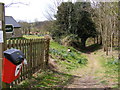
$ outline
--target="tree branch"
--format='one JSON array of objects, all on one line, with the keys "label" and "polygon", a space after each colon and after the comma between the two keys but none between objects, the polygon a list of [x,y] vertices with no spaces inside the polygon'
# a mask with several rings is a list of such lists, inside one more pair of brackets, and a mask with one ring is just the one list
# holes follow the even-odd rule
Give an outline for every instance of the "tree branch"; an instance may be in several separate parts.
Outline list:
[{"label": "tree branch", "polygon": [[11,7],[13,5],[19,4],[23,5],[27,5],[25,6],[29,5],[29,4],[21,2],[13,2],[7,5],[5,5],[6,9],[7,7]]}]

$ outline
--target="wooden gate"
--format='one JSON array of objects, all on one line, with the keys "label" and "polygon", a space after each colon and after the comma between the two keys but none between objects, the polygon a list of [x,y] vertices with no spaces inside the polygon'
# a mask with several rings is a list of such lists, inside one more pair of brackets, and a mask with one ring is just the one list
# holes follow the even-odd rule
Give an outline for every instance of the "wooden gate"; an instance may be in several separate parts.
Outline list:
[{"label": "wooden gate", "polygon": [[27,65],[23,65],[23,66],[20,77],[12,83],[11,84],[10,86],[12,87],[17,84],[26,79],[26,78],[30,78],[32,75],[33,74],[37,71],[41,69],[44,69],[45,68],[47,63],[48,63],[49,51],[49,41],[51,40],[47,39],[16,39],[14,40],[7,40],[7,49],[13,48],[21,50],[24,54],[25,54],[26,58],[28,64]]}]

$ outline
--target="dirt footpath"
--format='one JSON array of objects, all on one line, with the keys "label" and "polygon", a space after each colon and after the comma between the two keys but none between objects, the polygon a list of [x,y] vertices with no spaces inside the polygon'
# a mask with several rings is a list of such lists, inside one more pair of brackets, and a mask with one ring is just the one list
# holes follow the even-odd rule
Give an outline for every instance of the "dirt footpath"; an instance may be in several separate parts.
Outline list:
[{"label": "dirt footpath", "polygon": [[104,73],[104,70],[102,66],[101,66],[98,58],[97,55],[93,54],[95,53],[91,53],[89,54],[84,54],[86,55],[88,59],[88,63],[87,66],[81,69],[79,69],[76,71],[74,71],[74,75],[79,76],[75,78],[74,79],[74,80],[70,82],[71,83],[64,87],[67,88],[110,88],[113,83],[111,83],[106,80],[102,80],[101,76],[102,77]]}]

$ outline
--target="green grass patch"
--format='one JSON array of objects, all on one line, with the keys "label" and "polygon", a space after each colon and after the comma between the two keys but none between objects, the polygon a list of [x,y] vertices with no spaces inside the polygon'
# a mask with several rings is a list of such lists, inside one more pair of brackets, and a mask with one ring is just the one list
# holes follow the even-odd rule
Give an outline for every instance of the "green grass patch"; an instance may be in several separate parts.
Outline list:
[{"label": "green grass patch", "polygon": [[17,37],[15,38],[10,38],[6,40],[9,40],[20,39],[25,39],[25,37]]},{"label": "green grass patch", "polygon": [[67,74],[58,72],[54,72],[47,70],[45,71],[43,71],[38,73],[33,76],[28,80],[26,80],[19,85],[18,85],[13,88],[56,88],[62,85],[66,85],[70,78],[72,78],[72,75]]},{"label": "green grass patch", "polygon": [[23,35],[23,37],[20,37],[10,38],[7,40],[19,39],[39,39],[44,38],[44,36],[32,35]]},{"label": "green grass patch", "polygon": [[[78,51],[72,47],[70,47],[66,46],[66,47],[57,43],[58,42],[53,42],[53,40],[50,44],[50,53],[53,59],[57,60],[57,62],[62,66],[60,67],[64,67],[65,72],[66,70],[70,71],[71,69],[75,69],[79,67],[79,66],[86,65],[88,60],[87,60],[85,56],[81,55],[81,53],[82,52]],[[70,49],[70,52],[67,50]]]},{"label": "green grass patch", "polygon": [[106,80],[103,80],[99,82],[103,84],[105,85],[109,84],[108,83]]},{"label": "green grass patch", "polygon": [[118,90],[120,89],[120,87],[118,85],[114,85],[112,88],[115,90],[115,89]]},{"label": "green grass patch", "polygon": [[120,47],[116,46],[117,47],[113,47],[114,50],[120,50]]},{"label": "green grass patch", "polygon": [[119,63],[118,64],[118,59],[117,59],[114,57],[110,58],[107,58],[107,59],[104,65],[105,65],[105,67],[109,70],[106,70],[107,73],[114,74],[118,74],[118,69],[119,71],[118,67]]},{"label": "green grass patch", "polygon": [[23,35],[23,38],[28,39],[37,39],[44,38],[44,36],[32,35]]},{"label": "green grass patch", "polygon": [[[105,78],[107,78],[108,81],[114,83],[118,83],[118,69],[119,71],[118,66],[119,66],[118,59],[117,59],[114,57],[110,58],[102,57],[100,58],[101,62],[101,63],[104,69],[104,73],[102,77]],[[115,87],[118,85],[115,85],[113,86],[112,87],[116,86]],[[104,83],[104,82],[103,81],[103,83]]]}]

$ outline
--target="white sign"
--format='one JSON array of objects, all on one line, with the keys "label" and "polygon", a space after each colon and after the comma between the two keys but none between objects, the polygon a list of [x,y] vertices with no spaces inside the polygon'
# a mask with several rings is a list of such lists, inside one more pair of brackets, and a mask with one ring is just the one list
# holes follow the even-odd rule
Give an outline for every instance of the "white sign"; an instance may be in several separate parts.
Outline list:
[{"label": "white sign", "polygon": [[2,29],[2,21],[0,21],[0,29]]},{"label": "white sign", "polygon": [[16,65],[15,76],[17,76],[18,75],[21,69],[22,65],[22,63],[20,64],[17,66]]},{"label": "white sign", "polygon": [[0,31],[0,43],[3,43],[3,31]]}]

